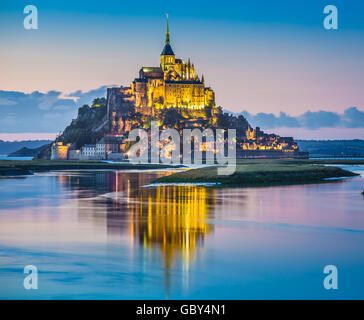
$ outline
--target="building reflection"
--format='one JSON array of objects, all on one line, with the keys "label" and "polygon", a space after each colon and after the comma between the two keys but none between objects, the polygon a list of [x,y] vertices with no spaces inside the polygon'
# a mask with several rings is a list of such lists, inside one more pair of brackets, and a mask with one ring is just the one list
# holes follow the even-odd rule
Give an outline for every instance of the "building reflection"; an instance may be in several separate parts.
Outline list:
[{"label": "building reflection", "polygon": [[157,177],[167,174],[162,172],[127,172],[100,171],[96,172],[79,172],[72,174],[67,173],[58,175],[58,182],[62,187],[71,189],[70,196],[78,201],[78,212],[80,218],[93,216],[94,223],[105,226],[107,234],[111,237],[120,236],[129,236],[133,248],[153,253],[156,249],[160,251],[166,272],[171,269],[177,260],[182,262],[183,270],[188,270],[190,263],[195,257],[197,248],[203,246],[205,236],[213,231],[213,227],[208,221],[215,208],[215,190],[201,186],[178,186],[174,185],[150,187],[144,187]]},{"label": "building reflection", "polygon": [[181,258],[186,269],[194,256],[196,248],[202,245],[206,234],[211,233],[212,227],[208,222],[209,208],[214,198],[207,194],[212,191],[204,187],[190,186],[157,186],[159,187],[143,188],[137,194],[138,200],[130,213],[131,217],[130,230],[131,238],[146,250],[157,247],[161,250],[165,268],[170,269],[174,261],[177,256]]}]

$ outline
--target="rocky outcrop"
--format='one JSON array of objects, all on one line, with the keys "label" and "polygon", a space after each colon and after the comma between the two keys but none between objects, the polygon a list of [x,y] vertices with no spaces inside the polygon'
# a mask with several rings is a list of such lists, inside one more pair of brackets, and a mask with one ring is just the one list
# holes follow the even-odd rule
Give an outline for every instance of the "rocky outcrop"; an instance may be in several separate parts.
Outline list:
[{"label": "rocky outcrop", "polygon": [[[243,115],[224,113],[221,107],[207,107],[197,110],[191,110],[183,108],[154,108],[152,114],[145,114],[138,112],[131,106],[131,102],[127,100],[127,96],[119,94],[117,99],[112,99],[113,95],[108,91],[109,102],[104,98],[95,99],[92,106],[85,105],[78,109],[78,115],[57,139],[57,143],[61,143],[71,150],[76,150],[87,144],[93,145],[99,140],[106,135],[112,135],[120,137],[127,136],[130,131],[135,128],[140,128],[147,130],[150,128],[152,119],[158,121],[161,129],[173,128],[178,130],[182,135],[183,129],[193,129],[197,128],[203,130],[208,128],[215,129],[236,129],[237,148],[239,157],[249,156],[254,151],[251,156],[260,156],[259,152],[268,152],[269,158],[273,152],[280,152],[286,156],[294,156],[299,152],[298,147],[293,138],[287,137],[279,137],[278,135],[265,133],[258,128],[253,129]],[[47,146],[38,153],[36,159],[51,159],[51,147]],[[258,151],[258,155],[254,154]]]},{"label": "rocky outcrop", "polygon": [[[106,116],[106,100],[103,105],[93,106],[84,105],[78,109],[78,114],[77,118],[72,120],[69,126],[67,126],[61,135],[57,137],[57,141],[61,141],[64,145],[71,144],[72,149],[78,149],[85,144],[95,144],[97,140],[101,139],[108,130],[107,124],[108,122]],[[37,153],[36,159],[50,159],[51,155],[51,144]]]}]

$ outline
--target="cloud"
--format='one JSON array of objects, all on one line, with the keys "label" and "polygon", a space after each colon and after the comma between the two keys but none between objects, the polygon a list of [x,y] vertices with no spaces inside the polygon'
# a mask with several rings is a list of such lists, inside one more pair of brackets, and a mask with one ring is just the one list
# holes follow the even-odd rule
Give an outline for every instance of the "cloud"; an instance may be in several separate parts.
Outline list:
[{"label": "cloud", "polygon": [[115,85],[106,85],[99,87],[99,88],[84,92],[80,90],[74,92],[67,95],[66,96],[66,97],[73,98],[76,103],[81,106],[84,104],[89,104],[94,98],[98,97],[102,97],[106,96],[106,89],[109,87],[117,86]]},{"label": "cloud", "polygon": [[35,91],[31,93],[27,93],[15,91],[0,91],[0,133],[13,133],[30,132],[45,133],[62,131],[70,123],[72,119],[76,117],[78,108],[84,104],[91,104],[94,98],[106,96],[106,86],[102,86],[98,88],[88,91],[77,91],[70,94],[65,94],[62,92],[53,90],[46,93]]},{"label": "cloud", "polygon": [[339,114],[333,112],[321,111],[314,112],[308,111],[299,117],[299,123],[301,124],[300,127],[302,127],[310,129],[317,129],[323,127],[340,127],[341,117]]},{"label": "cloud", "polygon": [[351,108],[346,109],[343,115],[342,119],[344,126],[344,127],[351,128],[363,128],[364,126],[364,112],[363,112],[359,110],[355,107],[351,107]]},{"label": "cloud", "polygon": [[246,111],[244,111],[241,113],[249,122],[254,123],[254,126],[258,126],[262,128],[266,128],[287,127],[292,128],[301,126],[300,125],[298,119],[294,118],[295,117],[290,116],[283,112],[280,112],[279,116],[278,117],[276,116],[272,113],[259,113],[255,115],[253,115]]},{"label": "cloud", "polygon": [[61,93],[62,92],[53,91],[49,91],[47,94],[40,97],[40,103],[38,104],[38,108],[42,110],[50,110],[55,103],[59,101],[59,97]]},{"label": "cloud", "polygon": [[339,113],[327,111],[318,111],[314,112],[308,111],[301,115],[294,117],[282,112],[277,116],[271,113],[258,113],[254,115],[244,110],[241,114],[249,121],[252,126],[257,126],[263,129],[288,128],[303,128],[313,130],[323,128],[364,128],[364,112],[355,107],[350,107],[345,110],[344,113]]},{"label": "cloud", "polygon": [[[44,93],[37,91],[31,93],[27,93],[15,91],[0,91],[0,133],[20,133],[24,132],[35,133],[39,133],[60,132],[76,117],[78,108],[84,104],[91,104],[93,99],[99,97],[105,97],[107,88],[113,85],[105,85],[93,90],[85,91],[80,90],[67,94],[54,90]],[[349,107],[343,113],[339,113],[327,111],[318,111],[314,112],[308,111],[298,116],[292,116],[281,111],[278,116],[272,113],[262,113],[252,114],[246,111],[240,112],[247,119],[252,126],[258,126],[265,130],[284,128],[313,130],[323,128],[349,128],[353,129],[358,128],[364,128],[364,112],[355,107]]]}]

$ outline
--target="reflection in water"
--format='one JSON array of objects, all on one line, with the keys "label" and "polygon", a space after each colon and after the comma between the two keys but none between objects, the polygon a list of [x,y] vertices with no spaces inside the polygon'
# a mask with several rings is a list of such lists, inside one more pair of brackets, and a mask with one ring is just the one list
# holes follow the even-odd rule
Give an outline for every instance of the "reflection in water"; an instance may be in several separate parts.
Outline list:
[{"label": "reflection in water", "polygon": [[[103,171],[81,175],[58,175],[58,182],[63,187],[72,189],[72,196],[82,201],[86,199],[93,205],[87,207],[83,204],[79,206],[78,213],[80,217],[92,214],[98,217],[106,212],[106,221],[107,233],[112,235],[129,233],[132,244],[136,244],[145,251],[151,251],[155,248],[159,248],[162,254],[163,262],[166,274],[166,285],[168,291],[169,283],[169,271],[176,259],[182,260],[184,271],[188,271],[190,262],[195,256],[197,247],[202,247],[205,235],[211,232],[214,228],[208,222],[208,216],[212,214],[210,209],[215,207],[215,190],[200,186],[172,186],[141,187],[157,177],[164,175],[169,173],[135,173]],[[102,219],[94,219],[100,222],[105,223]]]},{"label": "reflection in water", "polygon": [[160,187],[143,188],[134,195],[139,199],[135,204],[131,212],[131,221],[130,225],[131,239],[143,247],[144,250],[151,250],[155,247],[159,247],[161,251],[164,262],[165,278],[165,284],[167,295],[170,287],[170,270],[176,257],[181,258],[183,269],[187,274],[190,262],[194,257],[198,245],[202,246],[205,235],[213,230],[207,219],[209,206],[207,194],[207,189],[203,187],[181,186],[158,186]]},{"label": "reflection in water", "polygon": [[[170,173],[164,172],[81,171],[39,173],[25,179],[0,179],[0,298],[43,299],[55,298],[90,299],[120,298],[125,299],[159,299],[167,296],[176,299],[363,299],[364,226],[363,203],[363,176],[325,184],[252,188],[210,188],[186,186],[142,187],[155,178]],[[333,292],[322,289],[322,267],[328,264],[338,265],[343,272],[344,289]],[[30,264],[38,266],[41,271],[41,288],[34,293],[23,289],[23,267]],[[363,167],[347,169],[364,173]]]},{"label": "reflection in water", "polygon": [[156,245],[161,248],[165,261],[165,267],[170,268],[176,253],[181,254],[187,266],[190,259],[193,255],[197,245],[203,242],[205,234],[211,232],[211,227],[207,222],[208,209],[209,205],[207,199],[207,191],[205,187],[179,186],[162,186],[153,188],[143,188],[138,195],[139,200],[136,204],[132,213],[131,233],[144,248],[149,248],[154,245]]}]

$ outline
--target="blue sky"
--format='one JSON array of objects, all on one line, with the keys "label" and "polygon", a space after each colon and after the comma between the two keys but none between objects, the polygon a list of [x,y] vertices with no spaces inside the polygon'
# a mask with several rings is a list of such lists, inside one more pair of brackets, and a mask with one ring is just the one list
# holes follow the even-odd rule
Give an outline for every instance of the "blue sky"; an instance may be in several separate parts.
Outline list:
[{"label": "blue sky", "polygon": [[[308,0],[304,1],[213,1],[140,1],[136,2],[120,1],[29,1],[6,0],[1,2],[0,29],[7,31],[0,33],[1,48],[0,55],[0,91],[30,94],[35,91],[45,94],[56,91],[61,99],[78,90],[85,92],[113,84],[126,86],[137,76],[139,68],[144,65],[154,66],[159,64],[159,55],[163,46],[165,27],[165,13],[169,12],[172,46],[177,56],[194,61],[197,73],[204,74],[207,83],[215,90],[217,103],[227,109],[237,113],[246,110],[249,114],[272,113],[278,118],[281,111],[296,118],[307,112],[325,111],[343,114],[346,109],[354,107],[364,112],[364,18],[364,2],[355,0],[335,1]],[[323,8],[328,4],[336,5],[339,12],[339,30],[329,31],[323,28]],[[37,5],[39,15],[39,30],[27,30],[23,29],[24,7],[29,4]],[[75,107],[63,116],[69,121],[77,112],[77,99]],[[15,108],[6,115],[9,119],[19,112]],[[41,110],[38,105],[28,105]],[[11,131],[21,130],[17,127]]]}]

